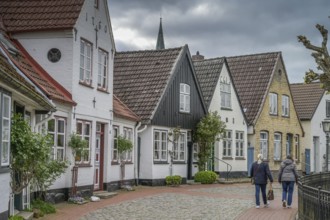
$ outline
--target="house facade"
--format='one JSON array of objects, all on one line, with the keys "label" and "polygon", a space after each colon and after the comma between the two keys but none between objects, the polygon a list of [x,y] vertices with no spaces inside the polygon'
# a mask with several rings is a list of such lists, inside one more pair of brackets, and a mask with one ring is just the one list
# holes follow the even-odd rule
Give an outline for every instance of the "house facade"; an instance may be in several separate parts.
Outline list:
[{"label": "house facade", "polygon": [[[163,185],[165,182],[165,177],[171,175],[179,175],[183,177],[183,181],[190,179],[196,170],[193,166],[193,155],[198,153],[193,151],[192,133],[196,125],[199,121],[207,112],[197,80],[187,45],[179,48],[175,48],[158,50],[121,52],[116,53],[115,59],[114,80],[114,92],[116,96],[141,118],[141,128],[137,130],[138,136],[137,163],[137,182],[146,185]],[[178,138],[173,138],[175,129],[179,129],[179,133]]]},{"label": "house facade", "polygon": [[320,83],[312,83],[308,84],[300,83],[290,84],[294,102],[296,108],[304,130],[306,135],[302,139],[302,145],[304,150],[302,159],[303,162],[302,167],[302,171],[306,173],[306,174],[318,172],[322,172],[326,171],[326,164],[325,159],[327,142],[326,133],[323,132],[322,122],[330,119],[330,95],[322,88]]},{"label": "house facade", "polygon": [[209,112],[213,112],[217,111],[220,115],[221,119],[226,125],[226,131],[215,144],[214,149],[214,166],[213,170],[219,173],[221,177],[226,177],[228,172],[230,172],[230,177],[247,176],[247,124],[245,116],[240,104],[227,63],[226,58],[200,59],[201,55],[194,55],[193,57],[196,74],[199,81],[205,102]]},{"label": "house facade", "polygon": [[[301,144],[301,139],[304,135],[303,129],[299,119],[294,105],[287,75],[282,56],[280,52],[275,52],[271,53],[257,54],[232,57],[227,58],[229,69],[232,74],[235,87],[237,90],[240,101],[248,123],[248,154],[252,154],[255,159],[258,153],[263,154],[264,160],[268,161],[271,170],[278,170],[281,162],[288,154],[292,155],[296,162],[299,170],[301,169],[302,153],[304,150]],[[254,159],[250,158],[247,163],[251,165]]]}]

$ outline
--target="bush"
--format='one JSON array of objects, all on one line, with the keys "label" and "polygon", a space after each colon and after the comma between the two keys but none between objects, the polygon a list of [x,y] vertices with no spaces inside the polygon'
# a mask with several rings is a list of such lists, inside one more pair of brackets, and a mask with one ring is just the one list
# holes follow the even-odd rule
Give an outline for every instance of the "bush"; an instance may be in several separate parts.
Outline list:
[{"label": "bush", "polygon": [[16,216],[11,216],[10,215],[9,220],[23,220],[25,219],[21,216],[20,216],[14,215]]},{"label": "bush", "polygon": [[55,207],[51,204],[46,202],[39,199],[32,201],[32,205],[33,209],[39,209],[42,213],[46,214],[55,213],[56,211]]},{"label": "bush", "polygon": [[201,182],[203,184],[210,184],[214,183],[217,177],[217,174],[215,172],[211,171],[200,171],[196,173],[194,177],[194,181],[197,182]]},{"label": "bush", "polygon": [[167,176],[165,180],[166,181],[166,185],[180,185],[182,181],[182,177],[179,175],[175,175],[173,176]]}]

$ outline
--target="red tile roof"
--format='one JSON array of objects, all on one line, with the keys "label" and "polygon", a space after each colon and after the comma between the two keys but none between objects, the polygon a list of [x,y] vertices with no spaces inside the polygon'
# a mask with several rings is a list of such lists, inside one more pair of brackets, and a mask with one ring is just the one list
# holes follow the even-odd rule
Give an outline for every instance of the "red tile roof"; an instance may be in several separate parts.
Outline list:
[{"label": "red tile roof", "polygon": [[257,118],[259,110],[261,109],[268,87],[271,81],[273,72],[277,62],[281,56],[281,52],[271,52],[273,53],[268,53],[247,55],[231,57],[227,58],[228,65],[233,78],[234,84],[247,119],[249,125],[253,124]]},{"label": "red tile roof", "polygon": [[322,98],[325,93],[325,90],[321,88],[321,84],[319,83],[311,83],[309,84],[298,83],[294,84],[291,84],[290,87],[292,95],[296,110],[301,121],[302,120],[311,120]]},{"label": "red tile roof", "polygon": [[114,114],[115,116],[123,118],[134,121],[140,121],[140,118],[131,110],[122,102],[119,99],[119,98],[114,95],[113,98],[113,108]]},{"label": "red tile roof", "polygon": [[85,0],[0,0],[0,16],[2,16],[3,22],[6,27],[8,32],[13,32],[36,31],[40,30],[63,29],[68,29],[72,28],[75,24],[81,11],[84,1]]}]

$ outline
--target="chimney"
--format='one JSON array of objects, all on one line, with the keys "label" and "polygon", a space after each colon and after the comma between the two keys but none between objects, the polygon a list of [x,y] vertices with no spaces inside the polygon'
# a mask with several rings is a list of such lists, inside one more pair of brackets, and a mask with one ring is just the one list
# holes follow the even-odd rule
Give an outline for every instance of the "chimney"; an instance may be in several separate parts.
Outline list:
[{"label": "chimney", "polygon": [[198,52],[197,50],[196,55],[192,55],[192,60],[195,61],[204,60],[204,56],[199,54],[199,50]]}]

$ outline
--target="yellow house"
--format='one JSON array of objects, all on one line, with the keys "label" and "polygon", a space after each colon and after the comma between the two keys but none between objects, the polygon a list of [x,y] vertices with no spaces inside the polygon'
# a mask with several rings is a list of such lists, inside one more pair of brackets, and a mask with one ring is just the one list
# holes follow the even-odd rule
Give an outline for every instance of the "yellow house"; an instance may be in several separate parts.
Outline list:
[{"label": "yellow house", "polygon": [[233,81],[238,93],[240,101],[248,122],[248,168],[258,154],[263,154],[264,160],[268,161],[271,170],[278,170],[281,162],[288,154],[292,155],[296,162],[299,170],[301,167],[302,153],[305,151],[301,147],[300,141],[304,134],[303,129],[298,117],[293,101],[288,79],[281,52],[274,52],[270,53],[256,54],[232,57],[227,58],[229,68],[233,77]]}]

